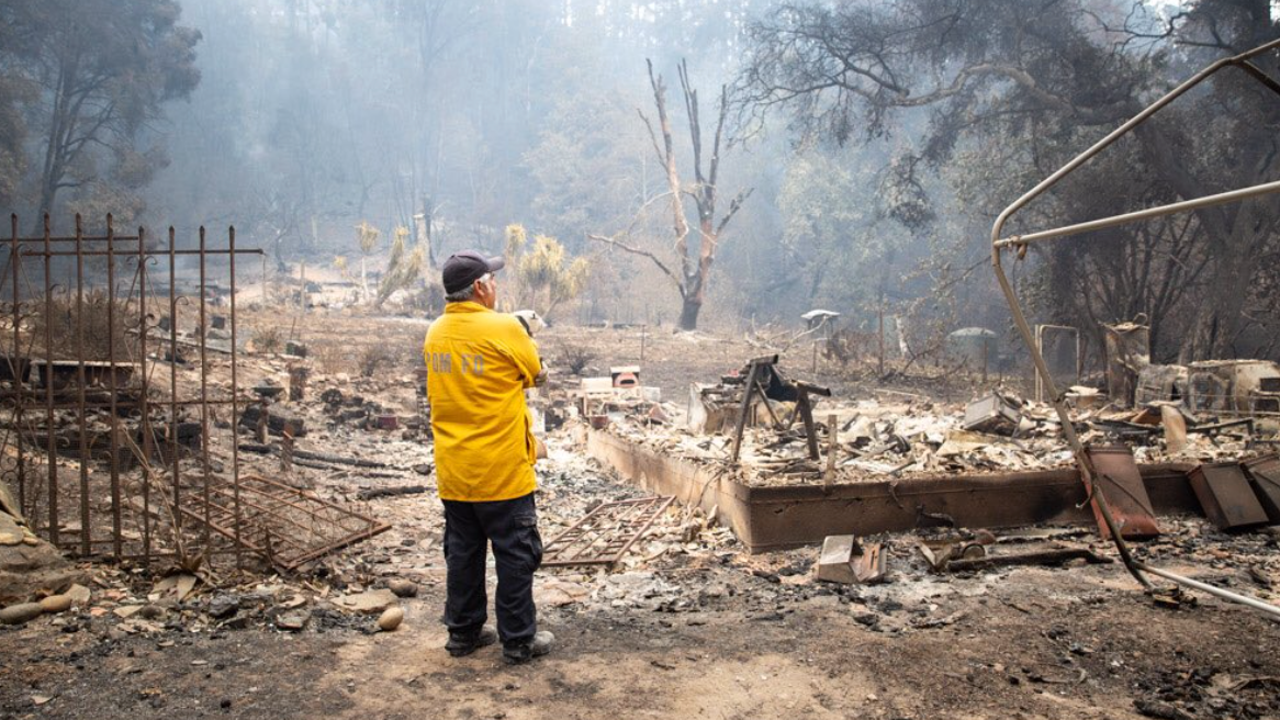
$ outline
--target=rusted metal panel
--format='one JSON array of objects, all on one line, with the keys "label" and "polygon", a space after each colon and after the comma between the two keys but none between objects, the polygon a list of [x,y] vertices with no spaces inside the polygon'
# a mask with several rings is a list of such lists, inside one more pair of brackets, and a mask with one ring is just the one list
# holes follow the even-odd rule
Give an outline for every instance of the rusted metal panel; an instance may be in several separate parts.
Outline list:
[{"label": "rusted metal panel", "polygon": [[236,483],[206,482],[207,493],[188,493],[178,511],[189,521],[272,564],[281,571],[291,571],[310,561],[390,529],[389,525],[286,485],[255,475],[244,475]]},{"label": "rusted metal panel", "polygon": [[1206,515],[1220,530],[1239,530],[1267,523],[1267,515],[1245,476],[1239,464],[1235,462],[1202,464],[1190,473],[1189,480]]},{"label": "rusted metal panel", "polygon": [[1259,500],[1271,524],[1280,524],[1280,455],[1272,453],[1267,455],[1242,463]]},{"label": "rusted metal panel", "polygon": [[674,500],[672,496],[643,498],[601,504],[545,545],[542,565],[548,567],[594,565],[611,565],[619,561],[635,542],[639,540],[651,525]]},{"label": "rusted metal panel", "polygon": [[[1160,531],[1154,517],[1155,511],[1131,450],[1124,446],[1101,446],[1085,448],[1096,471],[1094,492],[1103,493],[1122,536],[1127,539],[1140,539],[1158,536]],[[1091,502],[1102,539],[1110,539],[1111,534],[1095,501]]]},{"label": "rusted metal panel", "polygon": [[[207,249],[202,228],[199,250],[178,250],[172,228],[167,249],[149,244],[143,227],[133,235],[117,233],[111,215],[105,216],[105,236],[87,233],[81,216],[76,215],[74,236],[54,237],[49,216],[44,215],[42,236],[19,238],[17,216],[11,216],[10,270],[0,282],[11,284],[14,335],[7,356],[23,360],[16,369],[10,359],[12,421],[18,489],[34,529],[58,547],[86,556],[102,554],[105,546],[116,560],[173,554],[153,547],[155,505],[150,494],[153,484],[167,474],[166,491],[176,500],[180,494],[178,432],[167,433],[174,452],[157,452],[167,436],[156,437],[156,427],[175,428],[183,424],[178,408],[194,408],[200,413],[199,454],[207,477],[209,466],[209,405],[229,403],[235,420],[238,394],[237,359],[231,358],[231,400],[211,398],[203,376],[198,398],[182,398],[171,362],[168,417],[150,400],[153,381],[148,340],[156,337],[148,303],[155,293],[148,280],[158,256],[168,255],[171,279],[176,255],[196,255],[202,272],[197,303],[202,327],[209,287],[204,268],[209,257],[230,260],[231,288],[235,288],[235,255],[260,252],[235,248],[233,228],[226,248]],[[77,478],[58,474],[58,453],[70,453],[79,459]],[[238,459],[232,442],[232,496],[238,496]],[[61,263],[68,272],[66,286],[54,285],[54,263]],[[121,473],[136,466],[141,470],[141,484],[125,483]],[[170,283],[169,328],[176,328],[177,306]],[[43,332],[20,333],[32,317],[43,326]],[[172,535],[181,536],[181,513],[171,514]],[[229,318],[233,342],[237,335],[234,295]],[[167,357],[176,357],[177,335],[171,333]],[[37,492],[35,474],[47,475],[47,484]],[[101,473],[90,469],[95,460],[107,464]],[[44,287],[24,297],[21,288],[39,287]],[[58,439],[66,434],[75,442],[60,444]],[[132,496],[139,486],[141,498]]]}]

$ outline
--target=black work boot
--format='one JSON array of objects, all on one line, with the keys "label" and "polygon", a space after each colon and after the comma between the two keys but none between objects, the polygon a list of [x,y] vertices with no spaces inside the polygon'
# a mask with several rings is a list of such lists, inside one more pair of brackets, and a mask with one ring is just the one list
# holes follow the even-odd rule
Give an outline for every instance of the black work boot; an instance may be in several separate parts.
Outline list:
[{"label": "black work boot", "polygon": [[498,638],[496,630],[489,626],[484,626],[478,631],[470,633],[456,633],[451,631],[445,647],[449,654],[454,657],[463,657],[471,654],[478,649],[495,643]]},{"label": "black work boot", "polygon": [[554,642],[554,637],[552,633],[547,631],[540,631],[535,633],[534,638],[518,643],[504,644],[503,655],[506,664],[520,664],[528,662],[534,658],[548,654]]}]

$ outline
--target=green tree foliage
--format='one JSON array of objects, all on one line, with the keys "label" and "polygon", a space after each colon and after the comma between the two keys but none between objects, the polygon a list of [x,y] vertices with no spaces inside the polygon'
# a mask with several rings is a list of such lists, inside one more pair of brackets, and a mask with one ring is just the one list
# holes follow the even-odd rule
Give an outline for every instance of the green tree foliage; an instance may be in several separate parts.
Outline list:
[{"label": "green tree foliage", "polygon": [[588,259],[581,257],[570,259],[564,247],[554,238],[543,235],[536,235],[530,244],[525,228],[517,223],[506,227],[504,256],[514,280],[513,296],[518,307],[533,309],[545,318],[550,318],[558,306],[575,298],[585,287],[589,272]]},{"label": "green tree foliage", "polygon": [[379,285],[375,305],[380,308],[396,292],[403,289],[410,290],[422,284],[427,266],[425,248],[417,244],[409,245],[410,232],[408,228],[402,226],[395,229],[387,271]]}]

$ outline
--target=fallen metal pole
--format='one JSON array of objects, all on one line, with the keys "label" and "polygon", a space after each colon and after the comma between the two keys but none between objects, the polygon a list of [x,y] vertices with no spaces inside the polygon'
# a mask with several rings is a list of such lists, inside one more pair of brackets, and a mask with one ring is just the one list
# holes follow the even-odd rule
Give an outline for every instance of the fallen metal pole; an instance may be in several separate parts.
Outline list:
[{"label": "fallen metal pole", "polygon": [[1006,239],[1001,238],[1002,230],[1010,217],[1087,161],[1144,122],[1157,112],[1223,68],[1233,66],[1242,68],[1252,77],[1280,95],[1280,85],[1247,61],[1252,57],[1280,47],[1279,38],[1239,55],[1216,61],[1163,96],[1039,183],[1002,211],[993,225],[991,233],[993,269],[1019,332],[1028,348],[1037,371],[1044,379],[1045,388],[1051,398],[1066,440],[1080,470],[1081,480],[1098,510],[1128,571],[1146,589],[1152,588],[1143,571],[1280,617],[1280,607],[1230,592],[1166,571],[1156,569],[1134,559],[1112,515],[1104,494],[1094,480],[1096,472],[1075,430],[1066,408],[1065,396],[1059,393],[1014,290],[1003,268],[1001,253],[1007,247],[1026,248],[1026,242],[1063,237],[1072,234],[1244,199],[1280,191],[1280,182],[1273,182],[1080,224]]},{"label": "fallen metal pole", "polygon": [[1176,583],[1200,590],[1224,599],[1242,604],[1280,618],[1280,607],[1240,594],[1179,575],[1159,568],[1153,567],[1138,561],[1135,565],[1142,571],[1168,579]]}]

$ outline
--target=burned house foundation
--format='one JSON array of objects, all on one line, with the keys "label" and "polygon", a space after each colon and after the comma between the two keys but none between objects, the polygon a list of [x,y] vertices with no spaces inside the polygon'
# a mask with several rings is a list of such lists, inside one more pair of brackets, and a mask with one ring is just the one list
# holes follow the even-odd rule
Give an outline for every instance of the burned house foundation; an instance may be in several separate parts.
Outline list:
[{"label": "burned house foundation", "polygon": [[[732,469],[727,465],[709,465],[665,454],[604,431],[583,429],[583,441],[590,456],[633,483],[658,495],[671,495],[686,506],[697,507],[726,524],[753,553],[818,544],[829,535],[867,535],[935,527],[1000,528],[1040,524],[1090,524],[1092,520],[1085,491],[1076,469],[941,476],[932,478],[889,479],[831,485],[754,486],[733,478]],[[1153,464],[1140,467],[1143,481],[1157,515],[1195,514],[1201,510],[1188,478],[1194,464]]]}]

